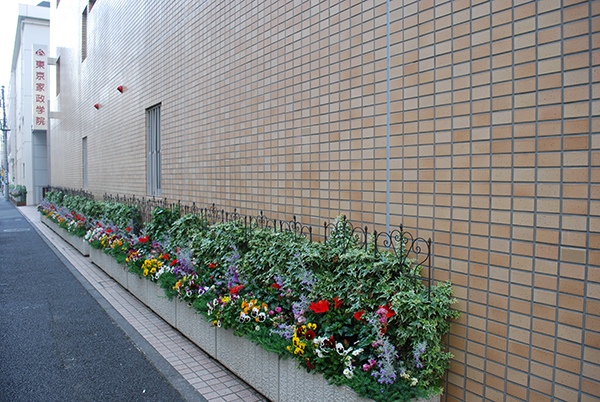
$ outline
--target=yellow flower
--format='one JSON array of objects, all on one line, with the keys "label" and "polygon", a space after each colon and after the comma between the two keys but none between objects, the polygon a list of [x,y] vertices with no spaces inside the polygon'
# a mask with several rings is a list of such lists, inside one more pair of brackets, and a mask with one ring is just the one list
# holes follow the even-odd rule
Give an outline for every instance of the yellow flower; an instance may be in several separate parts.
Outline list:
[{"label": "yellow flower", "polygon": [[222,301],[224,303],[228,303],[230,301],[230,297],[228,296],[227,296],[223,298]]}]

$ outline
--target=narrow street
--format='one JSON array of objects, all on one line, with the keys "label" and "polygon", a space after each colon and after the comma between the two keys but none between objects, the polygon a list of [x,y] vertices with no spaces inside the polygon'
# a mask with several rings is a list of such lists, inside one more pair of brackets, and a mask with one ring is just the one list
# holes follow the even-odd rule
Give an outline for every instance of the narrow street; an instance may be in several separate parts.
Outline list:
[{"label": "narrow street", "polygon": [[181,395],[145,356],[75,277],[19,211],[9,201],[0,200],[0,401],[184,401]]}]

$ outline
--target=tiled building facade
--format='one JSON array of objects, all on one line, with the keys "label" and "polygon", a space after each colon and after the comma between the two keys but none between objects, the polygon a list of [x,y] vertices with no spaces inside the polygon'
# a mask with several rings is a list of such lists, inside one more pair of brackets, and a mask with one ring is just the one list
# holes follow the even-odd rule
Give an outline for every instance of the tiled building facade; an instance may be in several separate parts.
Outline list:
[{"label": "tiled building facade", "polygon": [[364,1],[222,1],[172,2],[157,0],[134,4],[119,0],[60,0],[51,6],[51,47],[60,67],[58,95],[52,100],[51,157],[52,186],[86,187],[95,194],[111,193],[143,196],[158,189],[148,185],[147,109],[160,104],[160,194],[168,199],[216,205],[254,215],[263,210],[271,217],[289,220],[293,215],[306,224],[319,225],[344,213],[356,224],[384,231],[403,223],[412,233],[432,238],[436,280],[452,279],[462,315],[448,336],[450,350],[455,356],[447,377],[445,400],[598,401],[600,393],[600,65],[600,1],[563,0],[425,1],[378,0]]}]

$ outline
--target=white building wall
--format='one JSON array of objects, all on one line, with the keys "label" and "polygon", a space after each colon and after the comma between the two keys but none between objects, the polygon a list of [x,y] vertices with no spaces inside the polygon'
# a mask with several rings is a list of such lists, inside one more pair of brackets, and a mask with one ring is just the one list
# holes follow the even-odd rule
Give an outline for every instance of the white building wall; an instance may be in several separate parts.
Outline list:
[{"label": "white building wall", "polygon": [[49,8],[25,5],[19,5],[19,20],[17,26],[9,92],[7,101],[8,107],[8,125],[11,130],[9,134],[9,176],[11,184],[25,185],[27,189],[27,204],[36,204],[40,202],[43,187],[48,185],[46,131],[32,131],[33,117],[33,45],[49,45]]}]

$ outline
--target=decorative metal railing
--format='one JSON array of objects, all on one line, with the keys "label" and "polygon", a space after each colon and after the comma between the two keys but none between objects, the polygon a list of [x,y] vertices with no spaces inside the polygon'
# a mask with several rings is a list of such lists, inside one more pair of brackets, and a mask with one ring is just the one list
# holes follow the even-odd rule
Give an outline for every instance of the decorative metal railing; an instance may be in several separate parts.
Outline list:
[{"label": "decorative metal railing", "polygon": [[[198,207],[194,201],[191,205],[175,202],[169,202],[165,197],[161,199],[120,195],[104,194],[103,201],[115,202],[138,207],[143,223],[152,220],[152,212],[158,207],[173,211],[177,208],[181,216],[188,214],[197,215],[209,225],[228,222],[238,222],[247,228],[258,227],[282,232],[286,231],[301,235],[311,241],[325,241],[337,231],[341,230],[349,233],[348,239],[341,251],[343,254],[352,243],[361,246],[367,251],[372,249],[375,259],[382,250],[394,253],[400,261],[404,276],[418,280],[424,281],[429,289],[433,282],[433,273],[431,261],[431,254],[432,242],[421,237],[415,237],[409,232],[405,231],[402,224],[389,232],[369,232],[368,227],[355,227],[344,217],[336,223],[326,222],[320,227],[304,224],[298,221],[295,215],[290,221],[279,220],[267,217],[262,211],[256,216],[241,214],[235,208],[232,212],[228,212],[214,204],[208,207]],[[49,187],[47,191],[61,191],[67,194],[83,196],[90,199],[94,199],[93,194],[87,191],[54,187]],[[413,260],[415,269],[407,273],[405,269],[407,259]]]}]

